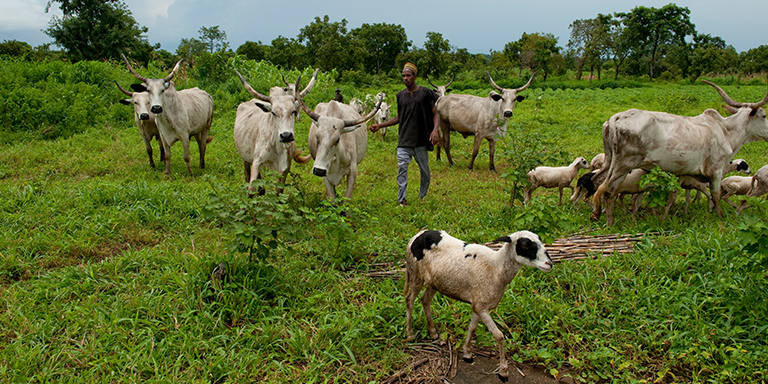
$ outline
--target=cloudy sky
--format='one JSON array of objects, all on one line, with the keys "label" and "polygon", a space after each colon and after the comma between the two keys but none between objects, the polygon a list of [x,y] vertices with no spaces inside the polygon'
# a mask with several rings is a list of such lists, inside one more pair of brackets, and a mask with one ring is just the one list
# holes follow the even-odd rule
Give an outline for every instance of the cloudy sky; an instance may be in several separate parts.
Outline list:
[{"label": "cloudy sky", "polygon": [[[466,48],[472,53],[487,53],[492,50],[501,51],[507,42],[518,40],[523,33],[550,33],[557,37],[559,46],[564,47],[569,39],[569,26],[574,20],[593,18],[599,13],[627,12],[639,5],[660,8],[671,0],[638,2],[626,0],[601,1],[591,0],[540,0],[528,1],[506,0],[473,0],[410,1],[396,0],[373,2],[353,0],[251,0],[124,0],[138,23],[149,28],[148,39],[151,44],[161,43],[161,48],[174,52],[182,38],[199,37],[199,28],[217,26],[226,33],[229,44],[234,49],[247,41],[260,41],[267,44],[280,35],[293,38],[297,36],[301,28],[313,22],[315,17],[329,16],[331,21],[348,20],[347,29],[353,29],[363,24],[385,23],[402,25],[415,46],[422,47],[428,31],[440,32],[455,48]],[[691,10],[690,17],[698,32],[721,37],[739,53],[768,43],[764,27],[768,18],[768,0],[742,0],[732,3],[715,0],[689,0],[675,3]],[[47,0],[0,0],[0,40],[21,40],[35,46],[53,41],[43,31],[53,16],[61,14],[56,2],[46,14]]]}]

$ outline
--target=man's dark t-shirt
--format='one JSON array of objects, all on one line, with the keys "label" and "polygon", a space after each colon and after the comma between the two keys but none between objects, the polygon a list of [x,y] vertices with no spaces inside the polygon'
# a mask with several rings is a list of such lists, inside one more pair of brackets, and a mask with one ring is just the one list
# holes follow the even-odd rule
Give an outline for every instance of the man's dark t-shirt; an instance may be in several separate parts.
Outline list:
[{"label": "man's dark t-shirt", "polygon": [[432,109],[438,97],[433,90],[419,85],[419,88],[411,94],[407,89],[398,92],[396,96],[397,102],[399,120],[399,134],[398,147],[415,147],[426,146],[431,150],[432,146],[429,140],[430,135],[434,125]]}]

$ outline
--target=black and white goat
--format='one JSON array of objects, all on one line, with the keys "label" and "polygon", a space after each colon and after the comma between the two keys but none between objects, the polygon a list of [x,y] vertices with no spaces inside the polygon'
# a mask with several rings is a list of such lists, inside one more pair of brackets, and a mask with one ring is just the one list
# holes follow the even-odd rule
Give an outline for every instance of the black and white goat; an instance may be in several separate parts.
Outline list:
[{"label": "black and white goat", "polygon": [[406,330],[408,341],[413,339],[412,313],[413,305],[422,288],[427,288],[421,299],[424,310],[430,336],[433,340],[438,337],[431,313],[430,304],[435,293],[439,292],[451,298],[471,304],[473,314],[463,348],[463,357],[465,361],[471,361],[473,357],[470,351],[470,344],[477,325],[481,320],[493,335],[498,344],[500,359],[498,374],[501,381],[506,381],[508,374],[508,365],[503,344],[504,336],[490,316],[489,311],[497,307],[508,285],[523,265],[537,268],[547,273],[552,269],[553,264],[545,247],[539,236],[529,231],[521,231],[499,238],[496,242],[505,242],[499,250],[495,251],[485,245],[469,244],[451,236],[444,231],[421,231],[410,240],[406,252],[406,279],[405,286],[407,323]]}]

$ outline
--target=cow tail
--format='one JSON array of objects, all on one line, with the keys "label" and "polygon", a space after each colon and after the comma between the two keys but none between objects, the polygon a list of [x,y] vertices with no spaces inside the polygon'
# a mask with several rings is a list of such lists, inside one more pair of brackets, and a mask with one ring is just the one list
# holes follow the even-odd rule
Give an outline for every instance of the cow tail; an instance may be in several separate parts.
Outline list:
[{"label": "cow tail", "polygon": [[293,155],[293,160],[302,165],[307,163],[310,161],[311,157],[310,155],[302,156],[301,156],[303,152],[297,149],[295,149]]}]

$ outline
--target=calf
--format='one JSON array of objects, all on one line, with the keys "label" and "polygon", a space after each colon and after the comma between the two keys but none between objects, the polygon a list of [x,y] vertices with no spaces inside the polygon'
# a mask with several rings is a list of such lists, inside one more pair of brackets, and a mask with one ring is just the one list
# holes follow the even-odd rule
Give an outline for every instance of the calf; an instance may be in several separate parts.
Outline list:
[{"label": "calf", "polygon": [[[132,105],[134,109],[134,118],[141,136],[144,141],[149,160],[150,166],[154,168],[153,150],[151,144],[152,138],[156,138],[158,142],[158,148],[160,152],[160,160],[164,161],[164,150],[159,131],[155,121],[155,116],[149,111],[150,107],[147,92],[131,92],[124,89],[115,81],[118,88],[125,94],[131,98],[118,101],[122,104],[127,105]],[[132,85],[137,87],[137,84]]]}]

